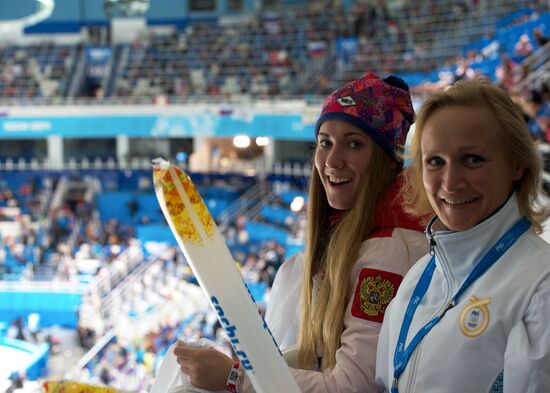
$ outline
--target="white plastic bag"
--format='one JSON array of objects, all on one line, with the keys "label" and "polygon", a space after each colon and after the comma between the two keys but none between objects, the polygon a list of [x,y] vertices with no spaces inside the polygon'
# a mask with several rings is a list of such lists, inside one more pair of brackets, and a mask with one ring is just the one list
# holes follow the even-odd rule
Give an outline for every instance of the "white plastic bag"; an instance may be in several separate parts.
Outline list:
[{"label": "white plastic bag", "polygon": [[[173,344],[168,350],[157,372],[157,374],[150,393],[209,393],[209,391],[195,387],[191,384],[187,375],[182,372],[173,351],[176,344]],[[203,338],[195,342],[188,342],[187,345],[196,346],[204,346],[213,347],[220,350],[218,346],[212,341]]]}]

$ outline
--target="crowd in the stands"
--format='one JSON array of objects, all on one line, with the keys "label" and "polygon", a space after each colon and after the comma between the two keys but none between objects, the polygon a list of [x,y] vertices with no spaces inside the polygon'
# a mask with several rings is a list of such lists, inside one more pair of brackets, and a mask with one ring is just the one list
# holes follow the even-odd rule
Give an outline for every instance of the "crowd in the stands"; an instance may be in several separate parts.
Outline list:
[{"label": "crowd in the stands", "polygon": [[[101,100],[119,96],[129,102],[166,103],[207,96],[225,97],[240,96],[266,97],[329,93],[343,81],[354,79],[371,70],[379,74],[398,73],[415,87],[423,82],[416,76],[409,78],[410,73],[422,74],[437,73],[443,66],[460,74],[470,66],[495,80],[496,67],[506,67],[506,57],[519,64],[547,41],[549,5],[545,2],[511,0],[495,2],[435,0],[421,2],[382,2],[356,2],[346,8],[339,2],[312,3],[309,7],[259,11],[233,24],[199,21],[187,24],[184,29],[167,31],[150,29],[130,44],[112,44],[112,63],[99,79],[76,70],[85,67],[84,43],[76,45],[57,45],[51,42],[29,46],[11,45],[0,47],[0,91],[0,97],[21,98],[45,98],[60,102],[69,95],[69,86],[82,86],[70,95],[92,97]],[[70,78],[83,78],[76,82]]]}]

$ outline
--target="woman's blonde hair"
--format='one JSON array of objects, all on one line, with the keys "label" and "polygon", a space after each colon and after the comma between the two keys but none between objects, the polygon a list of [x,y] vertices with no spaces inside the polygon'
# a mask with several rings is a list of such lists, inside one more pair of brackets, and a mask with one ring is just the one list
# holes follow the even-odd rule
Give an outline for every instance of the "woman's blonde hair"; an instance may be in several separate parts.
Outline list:
[{"label": "woman's blonde hair", "polygon": [[[299,340],[299,367],[310,369],[317,366],[318,352],[322,353],[321,369],[332,369],[336,363],[335,355],[340,343],[346,309],[351,296],[351,271],[358,258],[361,244],[373,230],[376,205],[381,194],[389,188],[396,178],[399,166],[378,144],[373,143],[372,156],[365,176],[357,191],[354,205],[335,226],[331,227],[329,218],[331,210],[318,172],[314,166],[311,172],[307,213],[307,234],[302,292],[301,317]],[[317,282],[318,287],[314,291]]]},{"label": "woman's blonde hair", "polygon": [[515,183],[515,189],[521,214],[528,218],[537,234],[541,232],[541,222],[544,215],[544,208],[540,206],[538,195],[541,183],[542,159],[530,135],[527,125],[519,108],[504,90],[498,87],[491,85],[489,81],[482,79],[477,79],[472,81],[462,81],[458,82],[448,89],[437,92],[428,98],[424,103],[419,113],[410,149],[411,169],[405,173],[406,181],[402,192],[406,211],[411,214],[418,217],[429,217],[435,214],[433,209],[429,202],[423,183],[423,169],[421,145],[421,141],[425,125],[434,113],[440,109],[448,107],[481,107],[486,108],[494,115],[495,119],[500,126],[501,138],[505,149],[513,164],[524,168],[524,175]]}]

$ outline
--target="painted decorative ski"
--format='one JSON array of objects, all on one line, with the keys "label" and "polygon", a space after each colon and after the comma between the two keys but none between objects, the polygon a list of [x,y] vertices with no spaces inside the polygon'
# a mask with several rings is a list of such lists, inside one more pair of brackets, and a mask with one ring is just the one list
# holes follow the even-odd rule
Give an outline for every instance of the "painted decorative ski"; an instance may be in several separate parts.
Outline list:
[{"label": "painted decorative ski", "polygon": [[178,243],[203,290],[217,314],[219,320],[250,379],[257,393],[299,393],[300,391],[279,349],[259,311],[215,223],[198,191],[186,173],[180,168],[162,159],[156,159],[154,163],[153,177],[156,195],[162,210]]}]

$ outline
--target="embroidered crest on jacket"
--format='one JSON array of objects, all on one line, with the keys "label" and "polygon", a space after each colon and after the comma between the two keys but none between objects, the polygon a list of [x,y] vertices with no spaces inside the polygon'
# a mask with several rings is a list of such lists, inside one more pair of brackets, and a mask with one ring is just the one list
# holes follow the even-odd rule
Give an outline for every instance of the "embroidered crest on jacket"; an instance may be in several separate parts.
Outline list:
[{"label": "embroidered crest on jacket", "polygon": [[402,280],[401,276],[397,274],[380,270],[366,268],[361,270],[355,292],[352,307],[352,315],[356,317],[382,323],[386,308],[395,295]]}]

